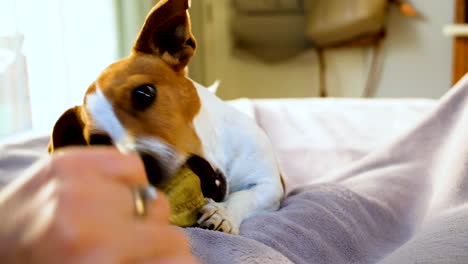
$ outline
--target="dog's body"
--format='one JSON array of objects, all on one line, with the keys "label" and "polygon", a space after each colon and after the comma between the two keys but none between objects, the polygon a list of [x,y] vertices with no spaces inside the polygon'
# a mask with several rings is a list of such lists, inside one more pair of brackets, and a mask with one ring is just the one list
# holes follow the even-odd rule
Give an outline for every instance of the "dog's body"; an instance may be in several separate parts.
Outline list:
[{"label": "dog's body", "polygon": [[260,212],[278,209],[283,193],[281,179],[271,145],[267,137],[253,120],[220,100],[206,88],[185,77],[185,69],[195,50],[196,44],[191,32],[188,11],[189,0],[162,0],[152,11],[148,17],[130,56],[108,67],[87,91],[83,105],[69,110],[60,118],[55,127],[50,146],[50,151],[68,145],[114,144],[123,152],[137,152],[142,155],[149,178],[154,177],[152,183],[163,181],[170,177],[194,155],[208,162],[216,173],[226,184],[220,199],[212,200],[200,210],[201,216],[198,222],[201,227],[237,234],[241,223],[244,219]]},{"label": "dog's body", "polygon": [[226,208],[233,224],[238,227],[243,219],[264,210],[275,210],[279,207],[279,203],[283,193],[280,176],[272,148],[268,139],[264,133],[255,123],[252,119],[232,108],[213,95],[205,87],[197,86],[197,90],[202,102],[202,108],[195,121],[196,130],[201,139],[204,151],[204,157],[223,172],[227,178],[229,194],[225,202],[220,205]]}]

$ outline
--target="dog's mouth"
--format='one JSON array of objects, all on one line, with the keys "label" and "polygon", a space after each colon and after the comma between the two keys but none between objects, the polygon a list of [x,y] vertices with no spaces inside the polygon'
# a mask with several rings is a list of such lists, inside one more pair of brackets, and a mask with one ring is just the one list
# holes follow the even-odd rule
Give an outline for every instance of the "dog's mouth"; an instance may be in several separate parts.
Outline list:
[{"label": "dog's mouth", "polygon": [[202,191],[205,197],[208,197],[216,201],[222,201],[227,193],[227,183],[223,174],[217,170],[213,169],[209,162],[203,158],[195,155],[190,156],[186,161],[179,165],[174,169],[168,168],[167,164],[149,153],[143,152],[139,153],[144,165],[148,180],[151,185],[158,187],[168,182],[182,167],[186,167],[193,171],[200,179]]},{"label": "dog's mouth", "polygon": [[[143,163],[147,178],[150,184],[157,187],[164,184],[183,167],[188,167],[203,180],[206,180],[201,184],[205,187],[208,182],[209,188],[216,188],[216,183],[221,181],[218,179],[221,177],[218,172],[215,171],[208,161],[196,155],[182,155],[186,158],[181,157],[177,158],[176,151],[172,148],[159,143],[155,144],[154,141],[145,140],[147,144],[140,143],[134,150],[133,147],[128,148],[138,153]],[[93,146],[100,145],[117,146],[108,135],[102,133],[90,135],[88,144]],[[165,155],[160,155],[153,153],[150,148],[144,145],[156,145],[161,149],[165,149]]]},{"label": "dog's mouth", "polygon": [[145,170],[148,180],[152,185],[157,186],[162,184],[166,182],[170,177],[171,172],[169,170],[168,166],[166,165],[160,160],[156,158],[152,155],[148,153],[144,152],[140,152],[139,155],[143,162]]},{"label": "dog's mouth", "polygon": [[185,166],[191,169],[200,179],[202,191],[205,197],[210,198],[217,202],[223,201],[226,196],[228,191],[228,187],[227,182],[225,177],[221,171],[215,168],[205,159],[201,157],[196,155],[192,155],[186,162]]}]

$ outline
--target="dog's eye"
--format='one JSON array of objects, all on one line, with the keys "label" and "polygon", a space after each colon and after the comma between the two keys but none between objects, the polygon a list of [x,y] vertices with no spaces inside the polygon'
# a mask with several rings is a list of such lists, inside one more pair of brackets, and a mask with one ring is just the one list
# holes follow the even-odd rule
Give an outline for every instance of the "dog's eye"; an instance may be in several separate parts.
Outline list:
[{"label": "dog's eye", "polygon": [[107,145],[112,145],[112,141],[109,136],[96,134],[95,135],[91,135],[89,139],[89,144],[92,145],[104,145],[109,146]]},{"label": "dog's eye", "polygon": [[152,85],[146,84],[148,85],[143,85],[138,87],[132,91],[131,99],[132,101],[132,106],[135,110],[140,111],[146,110],[146,109],[152,105],[156,98],[157,94],[156,88]]}]

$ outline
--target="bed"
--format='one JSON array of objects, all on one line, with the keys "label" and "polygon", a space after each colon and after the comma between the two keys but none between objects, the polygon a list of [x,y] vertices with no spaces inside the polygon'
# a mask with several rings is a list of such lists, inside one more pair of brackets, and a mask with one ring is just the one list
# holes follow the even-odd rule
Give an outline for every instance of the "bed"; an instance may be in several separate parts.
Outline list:
[{"label": "bed", "polygon": [[[241,236],[236,236],[195,228],[186,229],[194,254],[206,263],[468,263],[468,76],[453,88],[439,101],[420,99],[313,99],[235,100],[230,103],[255,119],[271,138],[286,183],[287,195],[279,211],[258,215],[246,220],[241,227]],[[0,145],[0,184],[5,184],[45,154],[48,138],[46,134]]]}]

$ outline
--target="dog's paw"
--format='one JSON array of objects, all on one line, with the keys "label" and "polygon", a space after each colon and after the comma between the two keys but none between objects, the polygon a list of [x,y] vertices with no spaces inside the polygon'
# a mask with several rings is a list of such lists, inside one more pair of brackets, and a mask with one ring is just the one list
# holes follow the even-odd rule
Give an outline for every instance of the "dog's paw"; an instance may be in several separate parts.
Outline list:
[{"label": "dog's paw", "polygon": [[197,222],[199,227],[206,229],[218,231],[231,234],[239,234],[239,225],[235,223],[228,213],[225,207],[221,204],[217,203],[210,199],[206,199],[208,203],[200,209],[200,216]]}]

